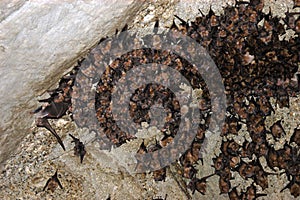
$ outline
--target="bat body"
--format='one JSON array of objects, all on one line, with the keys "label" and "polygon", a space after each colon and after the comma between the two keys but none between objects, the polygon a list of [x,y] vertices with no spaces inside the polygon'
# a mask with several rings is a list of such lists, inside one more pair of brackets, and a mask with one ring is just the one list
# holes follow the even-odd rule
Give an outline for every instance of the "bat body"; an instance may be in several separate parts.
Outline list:
[{"label": "bat body", "polygon": [[61,117],[65,114],[69,107],[67,103],[63,102],[52,102],[45,107],[40,107],[34,111],[33,112],[33,113],[37,113],[36,123],[37,127],[43,127],[50,131],[56,138],[58,142],[65,151],[65,147],[61,139],[54,129],[53,129],[48,120],[49,119],[57,119]]},{"label": "bat body", "polygon": [[62,185],[59,180],[57,174],[57,169],[55,173],[50,179],[49,177],[48,182],[47,180],[46,184],[43,189],[44,192],[47,187],[49,187],[47,188],[53,192],[54,192],[54,191],[57,187],[58,186],[62,189],[63,189]]},{"label": "bat body", "polygon": [[74,155],[79,156],[80,158],[81,164],[86,153],[85,147],[83,143],[77,138],[70,134],[69,133],[70,137],[72,137],[73,141],[71,141],[75,143],[74,150]]}]

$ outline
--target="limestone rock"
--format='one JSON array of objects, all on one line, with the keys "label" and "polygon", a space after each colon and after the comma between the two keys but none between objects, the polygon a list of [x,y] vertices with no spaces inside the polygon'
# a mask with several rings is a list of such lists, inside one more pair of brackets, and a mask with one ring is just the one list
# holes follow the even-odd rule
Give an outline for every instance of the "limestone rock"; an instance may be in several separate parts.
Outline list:
[{"label": "limestone rock", "polygon": [[1,111],[0,130],[0,163],[2,163],[12,152],[25,135],[29,133],[28,128],[31,126],[34,118],[28,113],[37,106],[36,97],[55,85],[59,79],[83,53],[85,53],[102,37],[114,33],[117,28],[120,29],[127,23],[131,21],[135,13],[144,6],[144,1],[135,1],[131,0],[123,1],[112,0],[70,1],[47,0],[35,1],[24,1],[20,0],[8,1],[5,0],[0,3],[1,10],[0,15],[0,91],[1,95],[0,102]]}]

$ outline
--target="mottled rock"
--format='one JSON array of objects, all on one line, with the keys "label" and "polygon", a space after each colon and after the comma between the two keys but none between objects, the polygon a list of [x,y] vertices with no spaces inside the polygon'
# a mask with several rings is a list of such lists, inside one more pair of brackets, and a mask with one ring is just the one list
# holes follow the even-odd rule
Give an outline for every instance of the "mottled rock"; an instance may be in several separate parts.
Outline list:
[{"label": "mottled rock", "polygon": [[0,15],[0,91],[2,95],[0,99],[0,103],[2,118],[0,122],[0,164],[12,153],[16,146],[28,132],[28,128],[32,125],[33,118],[29,113],[38,103],[34,100],[37,96],[43,94],[46,90],[55,85],[64,72],[72,66],[77,59],[95,44],[100,38],[113,33],[131,21],[137,11],[142,8],[144,1],[126,1],[106,0],[98,1],[94,0],[90,1],[51,1],[47,0],[37,1],[4,1],[0,3],[1,10]]}]

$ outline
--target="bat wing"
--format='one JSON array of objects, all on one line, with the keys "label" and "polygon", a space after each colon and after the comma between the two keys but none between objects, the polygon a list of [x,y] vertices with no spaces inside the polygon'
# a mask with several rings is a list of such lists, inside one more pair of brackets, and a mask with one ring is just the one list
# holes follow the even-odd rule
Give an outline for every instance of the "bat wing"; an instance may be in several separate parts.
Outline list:
[{"label": "bat wing", "polygon": [[70,138],[71,136],[73,140],[72,142],[75,142],[75,144],[79,143],[81,141],[79,139],[70,134],[69,133]]},{"label": "bat wing", "polygon": [[45,190],[46,189],[48,185],[51,180],[51,178],[49,178],[46,183],[43,189],[44,192]]},{"label": "bat wing", "polygon": [[71,134],[69,134],[70,138],[71,136],[73,140],[77,139]]},{"label": "bat wing", "polygon": [[48,121],[47,119],[43,118],[38,118],[37,121],[37,126],[40,127],[44,127],[52,133],[56,138],[59,144],[62,146],[63,150],[65,150],[65,147],[61,139],[54,129],[52,127]]},{"label": "bat wing", "polygon": [[63,189],[63,187],[58,178],[56,180],[60,188]]},{"label": "bat wing", "polygon": [[31,114],[35,114],[41,111],[42,110],[42,106],[39,107],[35,110],[30,112]]},{"label": "bat wing", "polygon": [[62,185],[59,180],[58,177],[57,169],[55,173],[52,177],[52,179],[54,179],[57,184],[58,184],[61,189],[63,189]]},{"label": "bat wing", "polygon": [[63,102],[51,102],[49,106],[46,107],[43,111],[43,112],[47,113],[47,118],[52,118],[57,119],[61,117],[65,114],[69,107],[67,103]]}]

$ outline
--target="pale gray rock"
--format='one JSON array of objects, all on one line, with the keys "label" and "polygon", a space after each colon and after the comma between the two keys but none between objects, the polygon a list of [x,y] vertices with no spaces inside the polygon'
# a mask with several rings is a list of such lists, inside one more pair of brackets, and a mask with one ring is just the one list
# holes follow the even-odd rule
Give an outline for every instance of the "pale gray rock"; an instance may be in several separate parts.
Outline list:
[{"label": "pale gray rock", "polygon": [[[62,73],[66,72],[72,62],[76,61],[78,57],[86,52],[99,39],[114,32],[117,27],[119,29],[135,15],[133,28],[152,27],[156,19],[160,19],[160,26],[167,27],[171,25],[175,14],[186,20],[193,20],[198,13],[198,8],[207,14],[210,4],[216,13],[221,10],[227,3],[232,4],[234,0],[227,1],[223,0],[167,0],[149,1],[141,6],[131,1],[123,2],[123,10],[112,14],[115,10],[112,6],[120,7],[120,1],[107,2],[103,1],[100,6],[96,1],[82,2],[78,5],[67,0],[60,2],[53,0],[49,4],[39,0],[39,4],[33,2],[1,0],[0,5],[0,89],[2,96],[0,100],[2,119],[0,123],[0,161],[4,161],[17,147],[17,153],[7,160],[3,171],[0,175],[0,199],[105,199],[109,196],[113,199],[150,199],[168,194],[168,199],[188,199],[179,183],[182,178],[171,165],[165,182],[154,182],[152,175],[129,175],[119,164],[112,168],[110,163],[117,163],[116,158],[123,159],[119,149],[115,157],[105,151],[99,153],[98,148],[93,142],[93,135],[87,134],[75,126],[67,116],[53,123],[53,127],[60,133],[64,140],[67,151],[63,152],[61,148],[45,129],[39,128],[28,129],[32,124],[34,118],[28,114],[37,105],[36,97],[44,92],[47,88],[52,87],[56,84]],[[299,117],[299,98],[291,98],[290,110],[276,110],[277,115],[272,116],[265,122],[272,124],[279,119],[283,119],[288,125],[286,130],[293,130]],[[219,153],[220,139],[217,135],[209,137],[204,165],[198,165],[198,172],[197,177],[203,177],[213,173],[211,157]],[[280,192],[287,182],[287,176],[270,176],[270,187],[261,193],[268,193],[270,199],[293,199],[288,190]],[[227,195],[219,195],[218,177],[214,176],[207,182],[207,193],[205,197],[196,191],[192,199],[228,199]],[[79,136],[86,145],[87,153],[82,165],[77,157],[73,155],[71,139],[69,133]],[[48,178],[52,176],[57,168],[60,179],[65,189],[58,189],[53,193],[42,190]],[[287,6],[291,9],[293,0],[267,0],[268,5],[276,6],[271,11],[277,14],[286,12]],[[43,7],[45,11],[43,15],[32,17],[35,13],[40,13],[36,10]],[[245,185],[241,178],[236,177],[234,185]],[[39,27],[44,31],[39,35],[30,20]],[[74,17],[73,9],[80,13],[81,20]],[[130,144],[121,147],[133,148],[134,139]],[[19,20],[18,13],[24,13],[25,18]],[[81,35],[74,34],[75,29],[82,31]],[[214,140],[218,141],[218,146],[210,145]],[[27,44],[23,33],[28,34]],[[102,11],[103,6],[109,11]],[[8,5],[12,1],[18,3]],[[52,16],[44,17],[52,12]],[[60,29],[55,25],[60,24]]]},{"label": "pale gray rock", "polygon": [[113,33],[131,21],[137,11],[143,7],[144,1],[122,0],[123,1],[111,0],[69,1],[52,0],[30,1],[5,1],[0,2],[0,91],[1,95],[0,102],[1,111],[0,130],[0,163],[4,162],[27,133],[34,119],[29,112],[37,106],[36,97],[55,85],[64,72],[65,73],[80,56],[87,52],[100,38]]}]

